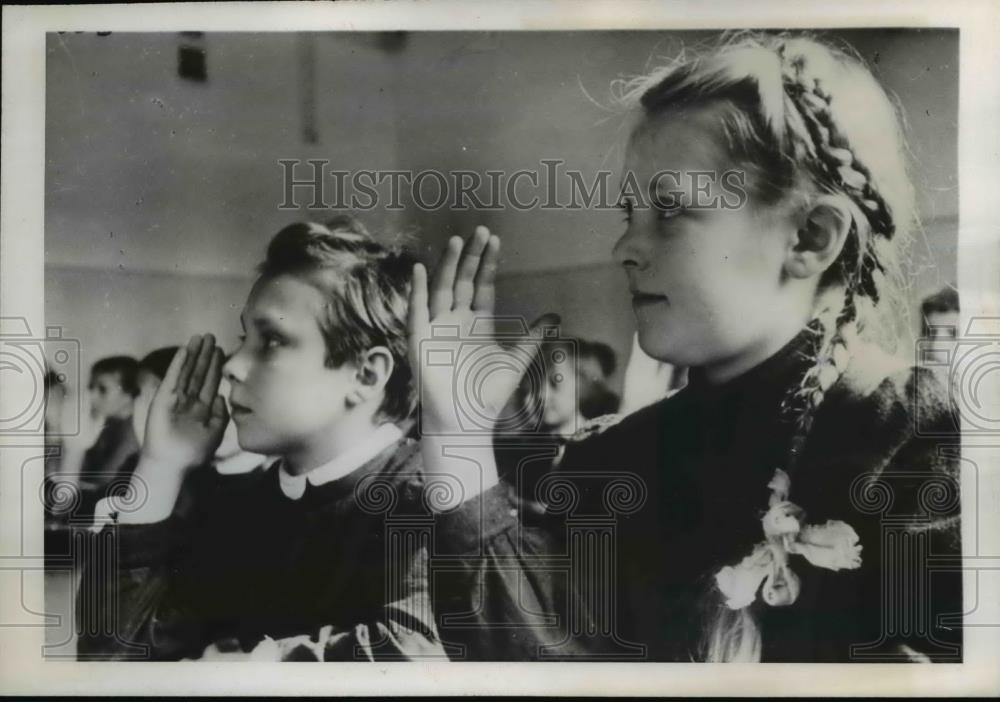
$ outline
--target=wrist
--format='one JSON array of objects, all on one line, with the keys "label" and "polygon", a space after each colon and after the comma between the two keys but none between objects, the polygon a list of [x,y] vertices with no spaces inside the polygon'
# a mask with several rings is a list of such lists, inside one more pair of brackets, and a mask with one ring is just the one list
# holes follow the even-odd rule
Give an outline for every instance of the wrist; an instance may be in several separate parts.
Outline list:
[{"label": "wrist", "polygon": [[447,511],[493,487],[499,480],[492,443],[488,437],[455,435],[435,436],[424,435],[421,439],[421,448],[423,459],[428,475],[428,486],[436,482],[442,482],[448,485],[446,490],[436,491],[438,499],[432,501],[432,508],[438,511]]},{"label": "wrist", "polygon": [[130,481],[130,493],[139,504],[133,509],[119,511],[118,522],[124,524],[142,524],[162,521],[171,515],[183,482],[184,470],[175,463],[158,460],[143,454]]}]

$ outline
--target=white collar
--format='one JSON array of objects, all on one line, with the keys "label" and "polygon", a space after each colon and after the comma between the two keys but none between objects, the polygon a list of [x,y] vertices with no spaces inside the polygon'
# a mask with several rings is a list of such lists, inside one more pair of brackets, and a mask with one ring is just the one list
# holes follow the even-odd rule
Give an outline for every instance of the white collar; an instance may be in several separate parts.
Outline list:
[{"label": "white collar", "polygon": [[263,466],[270,467],[274,461],[263,455],[240,450],[234,454],[214,461],[214,467],[217,473],[221,475],[230,475],[247,473]]},{"label": "white collar", "polygon": [[403,433],[395,424],[387,423],[380,426],[363,440],[329,462],[301,475],[292,475],[286,471],[283,463],[278,467],[279,481],[283,493],[290,499],[299,500],[305,492],[307,482],[314,486],[319,486],[341,478],[351,473],[402,438]]}]

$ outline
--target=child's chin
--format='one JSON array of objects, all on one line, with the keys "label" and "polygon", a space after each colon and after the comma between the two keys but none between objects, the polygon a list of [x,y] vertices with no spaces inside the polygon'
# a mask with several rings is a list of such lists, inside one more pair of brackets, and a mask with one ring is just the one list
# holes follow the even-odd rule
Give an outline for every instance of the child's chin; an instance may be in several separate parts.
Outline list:
[{"label": "child's chin", "polygon": [[670,342],[666,333],[661,330],[650,327],[639,327],[639,346],[646,355],[655,360],[660,362],[677,364],[678,363],[674,358],[676,351]]},{"label": "child's chin", "polygon": [[237,443],[240,449],[247,452],[256,453],[264,455],[272,455],[275,451],[272,442],[267,441],[265,437],[257,436],[250,432],[244,431],[237,431]]}]

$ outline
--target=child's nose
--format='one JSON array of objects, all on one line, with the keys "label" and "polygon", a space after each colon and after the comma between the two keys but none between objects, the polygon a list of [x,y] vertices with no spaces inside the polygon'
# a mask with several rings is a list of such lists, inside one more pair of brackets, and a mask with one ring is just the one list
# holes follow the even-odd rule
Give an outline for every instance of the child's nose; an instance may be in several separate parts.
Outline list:
[{"label": "child's nose", "polygon": [[634,267],[638,268],[642,267],[644,258],[642,252],[642,248],[639,244],[639,236],[634,225],[630,225],[616,243],[613,249],[613,257],[616,263],[626,268],[630,268]]},{"label": "child's nose", "polygon": [[237,351],[229,355],[223,366],[223,378],[230,383],[241,382],[245,379],[246,371],[246,363],[240,348]]}]

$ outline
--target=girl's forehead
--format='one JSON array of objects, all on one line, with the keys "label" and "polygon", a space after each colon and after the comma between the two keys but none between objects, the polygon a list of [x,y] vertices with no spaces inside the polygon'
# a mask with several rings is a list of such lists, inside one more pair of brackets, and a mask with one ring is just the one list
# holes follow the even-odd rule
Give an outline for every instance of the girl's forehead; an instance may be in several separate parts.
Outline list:
[{"label": "girl's forehead", "polygon": [[638,124],[631,135],[626,156],[626,166],[636,170],[656,172],[660,170],[697,171],[732,168],[734,164],[728,149],[721,114],[722,106],[687,107],[664,111],[655,115],[648,116]]}]

